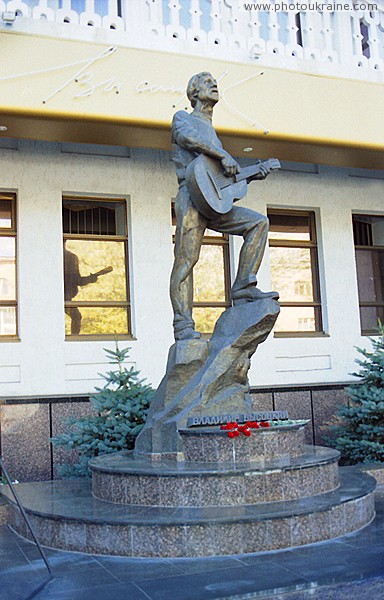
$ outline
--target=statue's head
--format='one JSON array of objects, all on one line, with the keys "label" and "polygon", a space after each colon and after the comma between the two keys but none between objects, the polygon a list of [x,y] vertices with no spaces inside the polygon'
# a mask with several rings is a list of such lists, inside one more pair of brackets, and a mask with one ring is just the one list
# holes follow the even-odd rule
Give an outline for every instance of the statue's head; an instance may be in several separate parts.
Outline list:
[{"label": "statue's head", "polygon": [[199,99],[203,102],[209,102],[213,104],[217,103],[219,99],[219,93],[216,79],[208,72],[202,72],[193,76],[189,81],[187,87],[187,96],[190,101],[193,108],[195,107],[198,99]]}]

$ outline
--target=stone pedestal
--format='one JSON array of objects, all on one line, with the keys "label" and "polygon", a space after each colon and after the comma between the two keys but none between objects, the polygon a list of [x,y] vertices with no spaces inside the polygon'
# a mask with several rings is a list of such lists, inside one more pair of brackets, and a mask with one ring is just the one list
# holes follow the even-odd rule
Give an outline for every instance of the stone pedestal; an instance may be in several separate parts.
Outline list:
[{"label": "stone pedestal", "polygon": [[184,458],[187,463],[191,461],[199,462],[250,463],[256,462],[261,463],[273,459],[287,459],[304,454],[304,424],[298,425],[274,426],[273,428],[253,430],[250,437],[241,436],[230,439],[225,431],[220,430],[216,427],[195,427],[179,431],[183,444]]},{"label": "stone pedestal", "polygon": [[[218,429],[182,432],[187,460],[178,462],[162,459],[156,462],[127,451],[91,459],[92,490],[89,481],[61,481],[18,485],[18,492],[41,542],[46,546],[92,553],[141,557],[188,557],[261,552],[317,542],[344,535],[367,525],[374,517],[374,499],[375,479],[355,468],[338,468],[338,452],[331,449],[303,445],[303,427],[287,427],[274,430],[253,430],[249,438],[230,439]],[[10,521],[20,535],[29,536],[16,506],[12,505]]]}]

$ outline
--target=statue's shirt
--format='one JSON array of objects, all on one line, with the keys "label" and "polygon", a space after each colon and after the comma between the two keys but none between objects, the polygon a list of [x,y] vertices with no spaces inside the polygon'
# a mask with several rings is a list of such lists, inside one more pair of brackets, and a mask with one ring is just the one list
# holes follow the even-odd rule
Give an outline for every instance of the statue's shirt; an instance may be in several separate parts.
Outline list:
[{"label": "statue's shirt", "polygon": [[179,183],[185,182],[185,174],[186,168],[192,160],[202,153],[209,153],[209,150],[222,148],[222,145],[210,121],[202,117],[195,116],[184,111],[179,111],[173,116],[172,127],[172,155],[176,168],[176,172]]}]

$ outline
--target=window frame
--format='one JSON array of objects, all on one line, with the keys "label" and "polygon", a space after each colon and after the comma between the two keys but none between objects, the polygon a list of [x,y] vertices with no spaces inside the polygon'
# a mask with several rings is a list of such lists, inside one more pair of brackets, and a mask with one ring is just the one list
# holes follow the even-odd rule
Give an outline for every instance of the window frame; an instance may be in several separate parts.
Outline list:
[{"label": "window frame", "polygon": [[[125,308],[127,313],[127,327],[128,333],[125,334],[112,332],[103,334],[65,334],[65,341],[84,341],[111,340],[116,339],[116,335],[120,340],[134,339],[132,332],[132,308],[130,286],[129,259],[128,228],[128,216],[129,212],[126,198],[122,198],[95,196],[77,196],[69,194],[63,194],[62,199],[62,212],[65,207],[65,202],[71,201],[78,202],[109,203],[114,204],[118,203],[124,206],[124,234],[108,235],[88,234],[64,233],[64,223],[62,219],[63,249],[66,240],[108,241],[124,242],[126,301],[66,301],[64,298],[64,314],[66,308],[85,308],[101,307],[110,308]],[[64,260],[63,262],[63,282],[64,280]]]},{"label": "window frame", "polygon": [[360,323],[360,331],[362,336],[371,336],[380,335],[377,329],[363,329],[362,325],[361,308],[382,308],[384,309],[384,299],[382,302],[368,301],[361,301],[358,282],[358,278],[356,250],[363,251],[382,251],[384,254],[384,245],[374,245],[372,239],[372,245],[361,245],[355,243],[354,224],[354,218],[362,217],[369,218],[380,218],[384,220],[384,214],[371,214],[352,212],[352,227],[355,257],[356,281],[358,288],[359,315]]},{"label": "window frame", "polygon": [[307,209],[267,208],[267,217],[272,215],[305,216],[309,218],[309,228],[310,240],[304,240],[274,239],[268,238],[268,243],[269,247],[306,248],[310,249],[311,268],[313,297],[313,301],[309,302],[279,301],[281,307],[297,307],[314,308],[315,324],[315,330],[311,331],[302,330],[300,331],[274,331],[274,337],[279,338],[306,337],[322,337],[326,335],[324,328],[324,321],[322,311],[320,276],[318,250],[318,241],[316,223],[316,215],[314,210]]},{"label": "window frame", "polygon": [[0,191],[0,200],[11,200],[11,228],[0,227],[0,237],[9,237],[14,238],[15,242],[15,300],[0,300],[0,307],[9,308],[7,307],[15,308],[15,334],[0,335],[0,342],[11,341],[19,341],[19,317],[18,288],[18,255],[17,232],[17,196],[16,192]]},{"label": "window frame", "polygon": [[[216,236],[208,235],[205,232],[202,242],[202,246],[218,246],[223,248],[223,266],[224,286],[225,300],[223,301],[200,302],[193,300],[192,309],[197,308],[223,308],[223,311],[232,306],[231,291],[231,268],[230,245],[230,238],[229,234],[220,234]],[[172,226],[176,227],[176,218],[174,206],[174,201],[171,204],[171,216]],[[213,331],[211,332],[201,333],[202,337],[208,338],[212,335]],[[172,242],[175,243],[175,235],[173,232],[172,237]]]}]

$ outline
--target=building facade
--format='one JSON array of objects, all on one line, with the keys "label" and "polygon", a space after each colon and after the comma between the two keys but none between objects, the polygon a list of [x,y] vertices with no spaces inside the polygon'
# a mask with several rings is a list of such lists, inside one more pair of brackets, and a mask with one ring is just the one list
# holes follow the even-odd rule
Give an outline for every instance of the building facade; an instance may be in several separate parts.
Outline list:
[{"label": "building facade", "polygon": [[[283,162],[281,171],[249,186],[243,205],[270,216],[269,244],[258,276],[261,289],[279,289],[283,308],[273,335],[259,348],[251,363],[250,380],[256,407],[287,409],[292,418],[311,418],[308,441],[321,443],[324,425],[345,398],[343,389],[355,368],[356,346],[366,347],[384,315],[384,111],[384,13],[379,6],[360,5],[341,10],[335,5],[321,12],[270,6],[268,11],[227,0],[101,2],[12,2],[0,4],[3,61],[0,108],[0,377],[2,454],[17,479],[46,479],[55,475],[55,464],[64,457],[50,446],[49,437],[62,429],[62,418],[88,412],[87,398],[109,367],[103,347],[113,348],[115,336],[130,347],[130,360],[155,387],[162,378],[172,337],[172,314],[168,290],[173,257],[173,200],[178,189],[170,152],[170,124],[174,111],[189,107],[184,92],[190,75],[208,69],[218,78],[222,97],[215,111],[215,126],[226,148],[244,165],[275,155]],[[242,241],[207,231],[195,277],[194,317],[198,328],[208,336],[218,315],[230,304],[229,291]]]}]

